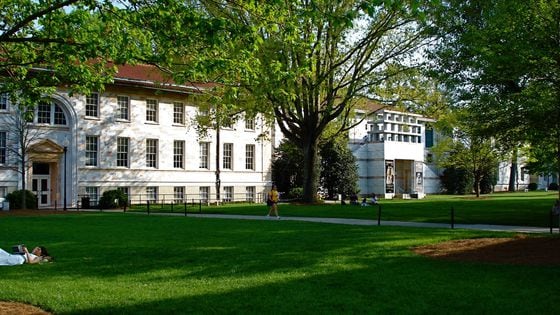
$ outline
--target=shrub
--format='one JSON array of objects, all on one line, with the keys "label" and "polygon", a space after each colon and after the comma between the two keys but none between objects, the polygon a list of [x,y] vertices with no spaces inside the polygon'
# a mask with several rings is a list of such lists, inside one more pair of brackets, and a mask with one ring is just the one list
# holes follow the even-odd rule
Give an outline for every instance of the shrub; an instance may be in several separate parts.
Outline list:
[{"label": "shrub", "polygon": [[470,192],[473,186],[472,181],[470,174],[465,170],[460,168],[450,167],[445,169],[441,178],[441,182],[447,194],[454,194],[463,195]]},{"label": "shrub", "polygon": [[37,198],[35,194],[28,190],[18,190],[13,192],[6,195],[6,198],[10,204],[11,209],[23,209],[23,195],[25,192],[26,209],[37,209]]},{"label": "shrub", "polygon": [[298,200],[303,198],[303,188],[301,187],[296,187],[294,188],[293,188],[289,191],[287,196],[285,196],[289,199],[298,199]]},{"label": "shrub", "polygon": [[536,191],[538,188],[538,184],[536,183],[529,183],[528,186],[528,190],[532,191]]},{"label": "shrub", "polygon": [[105,191],[99,201],[99,206],[104,209],[108,209],[127,206],[126,205],[128,200],[128,196],[123,192],[119,190],[108,190],[110,191]]},{"label": "shrub", "polygon": [[550,183],[548,187],[548,190],[558,190],[559,188],[559,187],[558,183],[553,183],[555,182],[551,183]]}]

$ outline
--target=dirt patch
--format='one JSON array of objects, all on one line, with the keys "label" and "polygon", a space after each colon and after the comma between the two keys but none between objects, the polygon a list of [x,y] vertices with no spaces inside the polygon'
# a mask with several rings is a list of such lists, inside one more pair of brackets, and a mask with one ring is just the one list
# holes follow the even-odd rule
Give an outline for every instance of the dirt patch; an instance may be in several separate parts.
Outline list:
[{"label": "dirt patch", "polygon": [[449,241],[436,244],[415,247],[411,249],[416,253],[436,259],[440,259],[456,261],[462,261],[481,262],[516,265],[559,266],[560,266],[560,237],[532,237],[524,235],[519,235],[513,238],[489,238],[467,239]]},{"label": "dirt patch", "polygon": [[0,314],[9,315],[48,315],[52,314],[34,306],[26,304],[14,302],[8,302],[0,301]]}]

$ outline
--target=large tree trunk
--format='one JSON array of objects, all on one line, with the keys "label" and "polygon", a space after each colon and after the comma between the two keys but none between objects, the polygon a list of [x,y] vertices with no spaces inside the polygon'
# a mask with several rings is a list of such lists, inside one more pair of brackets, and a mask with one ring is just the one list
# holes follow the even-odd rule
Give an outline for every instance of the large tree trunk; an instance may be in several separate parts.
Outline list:
[{"label": "large tree trunk", "polygon": [[518,164],[517,165],[518,155],[518,149],[514,147],[512,154],[510,170],[510,174],[508,187],[508,191],[512,192],[516,191],[517,172]]},{"label": "large tree trunk", "polygon": [[318,149],[318,141],[317,137],[310,135],[305,138],[302,144],[302,149],[304,158],[303,177],[303,201],[309,203],[316,202],[317,198],[318,184],[319,180],[320,172],[318,165],[319,158]]}]

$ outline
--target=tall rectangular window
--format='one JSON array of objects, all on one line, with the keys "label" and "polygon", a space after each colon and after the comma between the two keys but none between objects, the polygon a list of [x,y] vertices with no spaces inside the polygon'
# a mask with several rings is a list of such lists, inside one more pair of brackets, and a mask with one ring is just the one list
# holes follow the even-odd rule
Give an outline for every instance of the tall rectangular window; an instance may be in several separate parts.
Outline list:
[{"label": "tall rectangular window", "polygon": [[174,143],[174,168],[180,168],[180,169],[184,168],[184,161],[185,141],[175,140]]},{"label": "tall rectangular window", "polygon": [[90,93],[92,94],[86,96],[86,116],[91,117],[99,117],[99,94],[97,93]]},{"label": "tall rectangular window", "polygon": [[158,104],[157,100],[150,99],[146,99],[146,121],[151,122],[158,122]]},{"label": "tall rectangular window", "polygon": [[234,187],[232,186],[225,186],[224,188],[223,201],[226,202],[231,202],[233,201],[234,191]]},{"label": "tall rectangular window", "polygon": [[129,138],[122,137],[118,137],[117,140],[117,166],[120,167],[129,167]]},{"label": "tall rectangular window", "polygon": [[98,164],[98,137],[96,136],[86,136],[85,160],[85,165],[88,166],[97,166]]},{"label": "tall rectangular window", "polygon": [[185,189],[186,188],[181,186],[178,186],[174,187],[174,201],[177,203],[183,202],[185,199],[184,200],[185,192],[184,194]]},{"label": "tall rectangular window", "polygon": [[9,98],[7,93],[0,93],[0,110],[7,110],[8,108],[8,102]]},{"label": "tall rectangular window", "polygon": [[253,144],[247,144],[246,147],[246,151],[245,164],[246,162],[245,168],[250,170],[254,170],[255,168],[255,145]]},{"label": "tall rectangular window", "polygon": [[223,169],[227,169],[231,170],[232,168],[233,154],[233,143],[224,143],[223,146]]},{"label": "tall rectangular window", "polygon": [[255,130],[255,121],[254,117],[250,117],[246,116],[245,119],[245,129],[250,130]]},{"label": "tall rectangular window", "polygon": [[425,147],[428,148],[433,147],[434,143],[434,133],[433,129],[431,129],[425,128]]},{"label": "tall rectangular window", "polygon": [[129,121],[130,104],[130,100],[128,96],[117,96],[117,102],[118,108],[117,115],[117,119]]},{"label": "tall rectangular window", "polygon": [[158,158],[157,160],[158,154],[158,140],[156,139],[147,139],[146,142],[146,166],[150,168],[157,168]]},{"label": "tall rectangular window", "polygon": [[246,186],[246,201],[250,202],[254,202],[255,200],[255,190],[256,190],[254,186]]},{"label": "tall rectangular window", "polygon": [[173,120],[174,124],[178,124],[183,125],[185,121],[185,117],[184,104],[181,102],[175,102],[173,103],[174,109]]},{"label": "tall rectangular window", "polygon": [[99,195],[99,188],[97,187],[85,187],[85,193],[88,198],[89,196],[90,201],[93,205],[97,204],[98,199]]},{"label": "tall rectangular window", "polygon": [[209,169],[209,153],[210,143],[206,142],[200,142],[199,147],[199,168],[208,169]]},{"label": "tall rectangular window", "polygon": [[150,187],[146,187],[146,200],[152,202],[157,202],[158,198],[158,187],[152,186],[148,186]]},{"label": "tall rectangular window", "polygon": [[5,132],[0,132],[0,164],[6,164],[7,156],[7,133]]},{"label": "tall rectangular window", "polygon": [[210,187],[206,186],[202,186],[204,187],[199,187],[199,197],[201,202],[206,203],[209,201]]},{"label": "tall rectangular window", "polygon": [[51,120],[51,104],[43,102],[42,102],[38,104],[37,109],[37,123],[42,124],[50,124]]}]

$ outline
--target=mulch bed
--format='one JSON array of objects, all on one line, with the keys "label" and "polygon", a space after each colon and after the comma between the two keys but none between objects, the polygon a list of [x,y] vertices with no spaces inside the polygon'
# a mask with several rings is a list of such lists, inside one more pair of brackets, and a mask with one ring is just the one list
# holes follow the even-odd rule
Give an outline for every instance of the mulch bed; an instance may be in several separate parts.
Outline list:
[{"label": "mulch bed", "polygon": [[6,302],[0,301],[0,314],[7,315],[50,315],[51,313],[45,311],[37,307],[30,305],[21,303],[13,302]]}]

